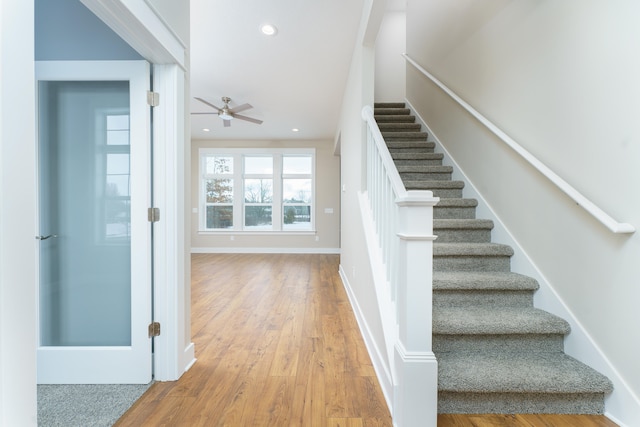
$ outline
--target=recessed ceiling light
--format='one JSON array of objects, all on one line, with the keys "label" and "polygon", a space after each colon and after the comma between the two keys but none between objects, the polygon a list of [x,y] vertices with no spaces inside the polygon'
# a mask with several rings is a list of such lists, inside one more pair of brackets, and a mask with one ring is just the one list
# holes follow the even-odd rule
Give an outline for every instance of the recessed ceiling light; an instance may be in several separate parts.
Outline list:
[{"label": "recessed ceiling light", "polygon": [[274,25],[270,24],[264,24],[260,26],[260,31],[264,34],[268,36],[275,36],[277,33],[277,29]]},{"label": "recessed ceiling light", "polygon": [[210,132],[210,129],[208,128],[203,128],[202,131],[206,132]]},{"label": "recessed ceiling light", "polygon": [[293,128],[292,131],[295,132],[299,132],[299,129],[297,128]]}]

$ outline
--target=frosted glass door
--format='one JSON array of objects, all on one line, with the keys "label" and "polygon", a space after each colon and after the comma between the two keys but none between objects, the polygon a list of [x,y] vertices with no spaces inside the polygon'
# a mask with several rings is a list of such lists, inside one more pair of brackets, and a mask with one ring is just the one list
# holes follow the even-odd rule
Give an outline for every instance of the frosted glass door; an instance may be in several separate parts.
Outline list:
[{"label": "frosted glass door", "polygon": [[148,197],[148,130],[141,132],[135,128],[148,127],[147,110],[133,112],[131,80],[100,80],[100,73],[94,76],[90,72],[81,80],[74,74],[70,80],[38,78],[39,124],[39,263],[40,267],[38,379],[40,383],[142,383],[150,381],[151,357],[150,341],[145,332],[150,317],[149,224],[133,220],[136,213],[143,217]]}]

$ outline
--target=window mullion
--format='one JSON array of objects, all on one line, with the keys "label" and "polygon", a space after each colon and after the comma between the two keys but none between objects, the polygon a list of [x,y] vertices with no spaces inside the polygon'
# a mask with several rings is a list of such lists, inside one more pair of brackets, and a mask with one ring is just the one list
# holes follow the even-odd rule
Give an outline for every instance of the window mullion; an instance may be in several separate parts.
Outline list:
[{"label": "window mullion", "polygon": [[282,169],[283,169],[282,154],[274,154],[273,161],[274,161],[273,174],[274,172],[273,181],[274,188],[273,201],[273,214],[272,218],[274,230],[283,230],[282,222],[283,216],[282,208],[283,210]]},{"label": "window mullion", "polygon": [[234,181],[233,214],[234,230],[242,230],[244,227],[244,183],[243,174],[244,168],[242,154],[234,154]]}]

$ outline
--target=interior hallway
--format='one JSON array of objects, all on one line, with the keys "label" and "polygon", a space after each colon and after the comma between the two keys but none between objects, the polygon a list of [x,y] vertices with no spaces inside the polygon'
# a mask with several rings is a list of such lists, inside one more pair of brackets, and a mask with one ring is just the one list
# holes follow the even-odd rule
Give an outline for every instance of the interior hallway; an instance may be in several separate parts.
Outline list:
[{"label": "interior hallway", "polygon": [[391,427],[391,418],[338,273],[339,255],[243,254],[193,254],[192,259],[192,333],[198,361],[178,382],[156,383],[119,421],[116,426],[342,426]]}]

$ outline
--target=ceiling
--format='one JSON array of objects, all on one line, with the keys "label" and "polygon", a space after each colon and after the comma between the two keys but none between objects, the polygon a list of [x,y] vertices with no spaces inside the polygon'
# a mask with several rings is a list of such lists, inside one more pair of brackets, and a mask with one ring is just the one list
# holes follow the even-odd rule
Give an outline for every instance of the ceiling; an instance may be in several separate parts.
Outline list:
[{"label": "ceiling", "polygon": [[[254,107],[240,114],[263,120],[261,125],[233,119],[230,127],[223,127],[223,121],[215,115],[191,115],[191,131],[193,139],[267,139],[271,140],[316,139],[334,139],[344,91],[356,38],[363,4],[363,0],[191,0],[191,44],[190,48],[191,96],[205,99],[218,107],[222,107],[221,96],[231,97],[230,107],[248,103]],[[269,37],[260,33],[260,25],[269,22],[277,27],[277,35]],[[191,112],[205,112],[214,110],[192,98]]]}]

